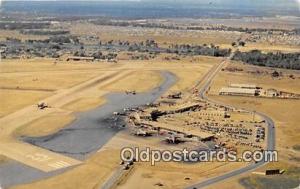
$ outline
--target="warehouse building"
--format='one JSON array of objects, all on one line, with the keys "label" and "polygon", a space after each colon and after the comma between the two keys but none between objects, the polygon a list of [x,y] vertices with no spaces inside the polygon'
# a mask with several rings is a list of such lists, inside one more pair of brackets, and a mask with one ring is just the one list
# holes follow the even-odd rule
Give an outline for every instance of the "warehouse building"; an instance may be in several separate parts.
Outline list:
[{"label": "warehouse building", "polygon": [[246,88],[240,88],[228,87],[224,87],[220,90],[219,94],[221,95],[225,95],[240,96],[258,96],[260,91],[255,88],[250,88],[252,89]]}]

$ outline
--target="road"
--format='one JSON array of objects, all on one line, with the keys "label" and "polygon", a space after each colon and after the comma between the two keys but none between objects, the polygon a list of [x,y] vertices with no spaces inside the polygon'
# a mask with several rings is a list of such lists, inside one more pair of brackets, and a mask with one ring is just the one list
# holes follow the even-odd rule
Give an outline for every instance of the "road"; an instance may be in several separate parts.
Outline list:
[{"label": "road", "polygon": [[[225,106],[226,107],[232,109],[240,109],[246,111],[250,113],[254,113],[257,115],[261,116],[266,122],[268,127],[267,142],[267,150],[275,150],[275,125],[272,119],[266,115],[262,113],[255,111],[255,112],[241,108],[236,107],[231,105],[227,105],[223,103],[219,102],[209,99],[206,95],[207,92],[210,87],[213,80],[220,71],[225,64],[233,58],[234,52],[228,57],[228,59],[223,61],[218,65],[212,68],[210,72],[205,77],[205,82],[200,90],[200,97],[205,100],[211,103]],[[247,172],[250,171],[254,170],[263,165],[267,164],[269,162],[260,161],[262,162],[253,163],[241,168],[232,171],[216,177],[208,179],[199,183],[197,183],[186,188],[188,189],[203,188],[208,186],[225,180]]]}]

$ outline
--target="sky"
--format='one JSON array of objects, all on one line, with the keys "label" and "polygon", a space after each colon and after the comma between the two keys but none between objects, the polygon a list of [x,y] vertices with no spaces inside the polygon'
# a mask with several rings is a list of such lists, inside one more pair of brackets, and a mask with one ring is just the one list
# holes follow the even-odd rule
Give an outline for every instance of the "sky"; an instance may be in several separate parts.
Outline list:
[{"label": "sky", "polygon": [[[242,6],[258,6],[263,5],[261,6],[279,7],[294,6],[298,6],[300,13],[300,0],[86,0],[88,1],[110,1],[108,2],[117,1],[124,2],[128,1],[133,2],[131,1],[144,2],[142,1],[149,2],[158,3],[163,1],[171,3],[180,3],[182,4],[183,2],[188,4],[189,3],[207,3],[211,2],[215,4],[222,5],[230,4]],[[1,7],[1,2],[8,1],[61,1],[59,0],[0,0],[0,5]],[[62,0],[65,1],[75,1],[73,0]],[[77,1],[82,1],[84,2],[85,0],[74,0]]]}]

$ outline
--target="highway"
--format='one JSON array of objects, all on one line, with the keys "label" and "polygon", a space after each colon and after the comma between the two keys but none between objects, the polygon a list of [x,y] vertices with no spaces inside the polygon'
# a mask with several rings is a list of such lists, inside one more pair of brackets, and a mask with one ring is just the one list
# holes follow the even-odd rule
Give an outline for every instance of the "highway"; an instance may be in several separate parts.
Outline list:
[{"label": "highway", "polygon": [[[220,71],[222,68],[226,63],[226,62],[231,60],[234,54],[234,52],[227,58],[228,59],[223,61],[218,65],[212,68],[210,72],[205,77],[205,82],[200,90],[200,97],[210,103],[216,104],[218,105],[222,105],[228,108],[237,110],[238,109],[261,116],[266,122],[268,127],[267,140],[267,149],[265,150],[275,150],[275,125],[273,120],[265,114],[255,111],[248,110],[230,105],[226,105],[226,104],[209,99],[206,95],[207,92],[210,87],[213,80]],[[219,176],[214,177],[187,187],[187,189],[203,188],[208,186],[231,178],[247,172],[252,171],[263,165],[267,164],[269,162],[260,161],[262,162],[253,163],[241,168],[231,171]]]}]

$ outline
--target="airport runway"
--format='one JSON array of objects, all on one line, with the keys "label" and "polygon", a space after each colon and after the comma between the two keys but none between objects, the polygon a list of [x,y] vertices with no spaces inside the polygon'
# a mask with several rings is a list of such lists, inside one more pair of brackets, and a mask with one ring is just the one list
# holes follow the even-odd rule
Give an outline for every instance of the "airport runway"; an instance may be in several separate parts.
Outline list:
[{"label": "airport runway", "polygon": [[[238,169],[224,174],[213,178],[208,179],[199,183],[197,183],[191,186],[187,187],[187,189],[194,189],[203,188],[208,186],[225,180],[233,177],[256,169],[263,165],[267,164],[269,162],[257,162]],[[208,99],[209,98],[205,95],[211,85],[212,81],[226,63],[229,60],[233,57],[233,52],[230,57],[226,60],[222,61],[218,66],[212,68],[208,75],[206,77],[205,82],[203,86],[200,90],[200,94],[201,98],[212,103],[225,106],[226,107],[234,109],[240,109],[253,113],[252,111],[232,106],[233,105],[227,105],[223,103]],[[267,150],[275,150],[275,125],[272,119],[263,113],[257,112],[254,113],[262,117],[266,122],[268,126],[267,145]]]},{"label": "airport runway", "polygon": [[[123,128],[119,126],[123,124],[122,119],[117,120],[113,116],[113,112],[119,112],[128,107],[134,107],[144,105],[153,102],[169,89],[177,80],[175,75],[166,71],[162,71],[161,73],[164,80],[160,86],[146,93],[139,93],[136,95],[127,95],[123,93],[113,93],[106,95],[107,103],[93,110],[86,112],[76,114],[77,120],[56,133],[51,135],[37,138],[25,137],[21,139],[27,143],[22,142],[28,147],[32,146],[47,151],[51,154],[57,154],[67,159],[69,158],[79,162],[87,158],[89,155],[98,150],[112,138],[116,133]],[[50,170],[47,172],[33,168],[29,163],[27,165],[19,162],[11,160],[11,161],[1,164],[0,165],[0,183],[2,187],[9,187],[19,184],[28,183],[45,178],[47,178],[63,172],[70,169],[69,165],[64,167],[65,162],[54,162],[54,168],[59,166],[60,169]],[[43,158],[41,157],[33,157],[36,158]],[[78,162],[74,162],[75,165]]]},{"label": "airport runway", "polygon": [[24,141],[49,150],[55,152],[63,154],[77,159],[84,160],[87,155],[98,150],[123,127],[120,127],[125,124],[119,117],[113,116],[113,112],[122,112],[124,108],[141,106],[154,101],[158,98],[170,87],[175,83],[175,76],[169,72],[162,72],[165,81],[158,87],[147,93],[139,93],[135,95],[127,95],[124,93],[112,93],[104,97],[109,101],[98,108],[94,109],[94,110],[77,114],[77,120],[58,132],[44,137],[34,138],[24,138]]}]

